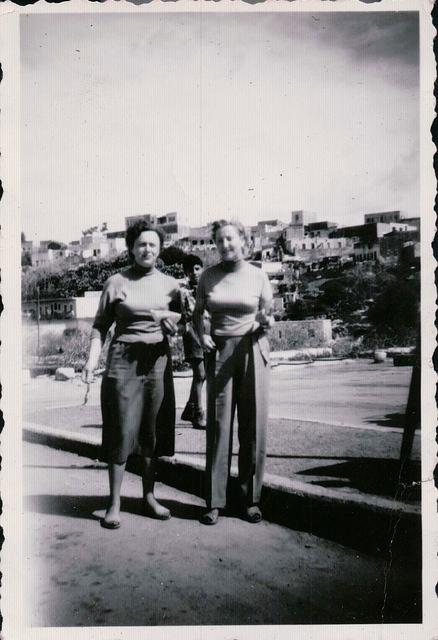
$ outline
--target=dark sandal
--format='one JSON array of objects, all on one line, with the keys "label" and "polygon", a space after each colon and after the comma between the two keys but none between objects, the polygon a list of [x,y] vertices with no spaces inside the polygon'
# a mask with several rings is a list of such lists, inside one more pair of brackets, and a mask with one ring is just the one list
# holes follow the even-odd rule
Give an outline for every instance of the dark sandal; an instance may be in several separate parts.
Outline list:
[{"label": "dark sandal", "polygon": [[200,522],[205,525],[213,525],[217,524],[219,517],[219,509],[211,509],[211,510],[203,514],[200,519]]},{"label": "dark sandal", "polygon": [[181,414],[181,420],[187,422],[192,422],[192,421],[194,417],[194,405],[191,403],[187,403]]},{"label": "dark sandal", "polygon": [[113,530],[120,528],[121,524],[120,521],[116,520],[111,520],[107,521],[103,517],[100,522],[101,526],[102,527],[106,529]]},{"label": "dark sandal", "polygon": [[259,523],[263,518],[260,508],[256,505],[253,506],[249,507],[245,510],[245,517],[248,522],[253,523]]}]

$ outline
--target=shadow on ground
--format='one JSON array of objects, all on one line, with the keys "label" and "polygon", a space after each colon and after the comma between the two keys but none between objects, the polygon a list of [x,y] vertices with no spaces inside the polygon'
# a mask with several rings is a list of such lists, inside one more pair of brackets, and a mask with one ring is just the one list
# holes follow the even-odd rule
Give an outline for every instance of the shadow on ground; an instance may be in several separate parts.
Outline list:
[{"label": "shadow on ground", "polygon": [[[104,511],[108,504],[108,498],[104,496],[46,495],[31,495],[26,497],[24,506],[27,511],[32,512],[54,515],[60,515],[75,518],[88,519],[100,521],[101,516],[96,515],[96,511]],[[186,520],[198,520],[202,512],[202,508],[196,505],[172,500],[160,499],[160,503],[170,509],[173,517]],[[143,516],[143,506],[141,498],[126,497],[122,497],[121,511],[135,515]]]},{"label": "shadow on ground", "polygon": [[351,459],[339,463],[302,470],[296,475],[315,476],[319,478],[311,481],[312,484],[327,487],[345,487],[361,491],[368,494],[384,496],[405,501],[421,501],[421,467],[419,462],[410,462],[402,481],[400,477],[400,466],[398,460],[375,459]]},{"label": "shadow on ground", "polygon": [[386,427],[397,428],[403,429],[405,425],[406,418],[405,413],[389,413],[380,419],[370,419],[366,421],[370,424]]}]

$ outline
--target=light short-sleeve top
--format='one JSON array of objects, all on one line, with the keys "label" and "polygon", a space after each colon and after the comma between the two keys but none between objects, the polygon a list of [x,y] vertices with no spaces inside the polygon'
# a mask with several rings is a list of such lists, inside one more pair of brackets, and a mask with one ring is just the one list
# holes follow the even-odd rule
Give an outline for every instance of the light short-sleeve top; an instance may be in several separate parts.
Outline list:
[{"label": "light short-sleeve top", "polygon": [[211,317],[211,334],[221,336],[240,336],[254,332],[259,325],[256,321],[256,314],[261,308],[269,312],[272,302],[272,289],[267,276],[261,269],[243,261],[229,265],[225,263],[220,263],[204,270],[200,279],[197,292],[197,305],[202,309],[207,309]]},{"label": "light short-sleeve top", "polygon": [[127,343],[140,342],[151,344],[161,342],[164,336],[159,322],[154,321],[150,310],[172,310],[180,312],[181,302],[181,296],[179,284],[177,280],[154,269],[150,272],[145,272],[134,267],[130,267],[113,275],[105,282],[93,326],[92,337],[100,336],[103,341],[111,325],[115,322],[115,330],[114,339]]}]

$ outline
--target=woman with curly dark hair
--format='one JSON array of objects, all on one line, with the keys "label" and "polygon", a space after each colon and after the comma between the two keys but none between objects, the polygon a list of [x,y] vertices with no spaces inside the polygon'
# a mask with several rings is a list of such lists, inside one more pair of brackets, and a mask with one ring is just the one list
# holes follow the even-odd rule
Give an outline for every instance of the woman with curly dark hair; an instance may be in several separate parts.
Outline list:
[{"label": "woman with curly dark hair", "polygon": [[145,515],[164,520],[170,517],[170,511],[158,503],[154,495],[155,462],[157,457],[174,454],[175,402],[170,351],[167,336],[176,333],[181,303],[180,286],[175,279],[155,269],[164,238],[162,231],[143,221],[139,221],[127,229],[126,242],[132,265],[109,278],[104,285],[92,331],[89,356],[82,375],[83,382],[90,383],[97,366],[102,346],[109,329],[115,322],[115,331],[109,349],[105,373],[102,380],[101,401],[103,424],[103,448],[109,467],[110,501],[105,516],[101,522],[103,527],[113,529],[120,528],[120,492],[127,459],[130,454],[139,454],[143,462],[143,489],[144,509]]}]

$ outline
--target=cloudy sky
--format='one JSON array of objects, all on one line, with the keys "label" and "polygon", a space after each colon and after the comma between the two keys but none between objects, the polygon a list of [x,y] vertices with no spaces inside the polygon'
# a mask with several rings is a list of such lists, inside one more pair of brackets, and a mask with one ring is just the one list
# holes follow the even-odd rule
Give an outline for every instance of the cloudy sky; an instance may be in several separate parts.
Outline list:
[{"label": "cloudy sky", "polygon": [[192,14],[42,15],[22,16],[21,35],[22,80],[22,227],[28,238],[71,240],[79,237],[82,229],[106,220],[111,230],[124,229],[124,216],[175,211],[194,227],[218,217],[233,215],[247,224],[274,217],[288,221],[294,208],[315,211],[319,219],[348,224],[360,223],[365,212],[400,209],[410,215],[419,215],[418,54],[418,22],[416,13],[363,13],[296,13]]}]

